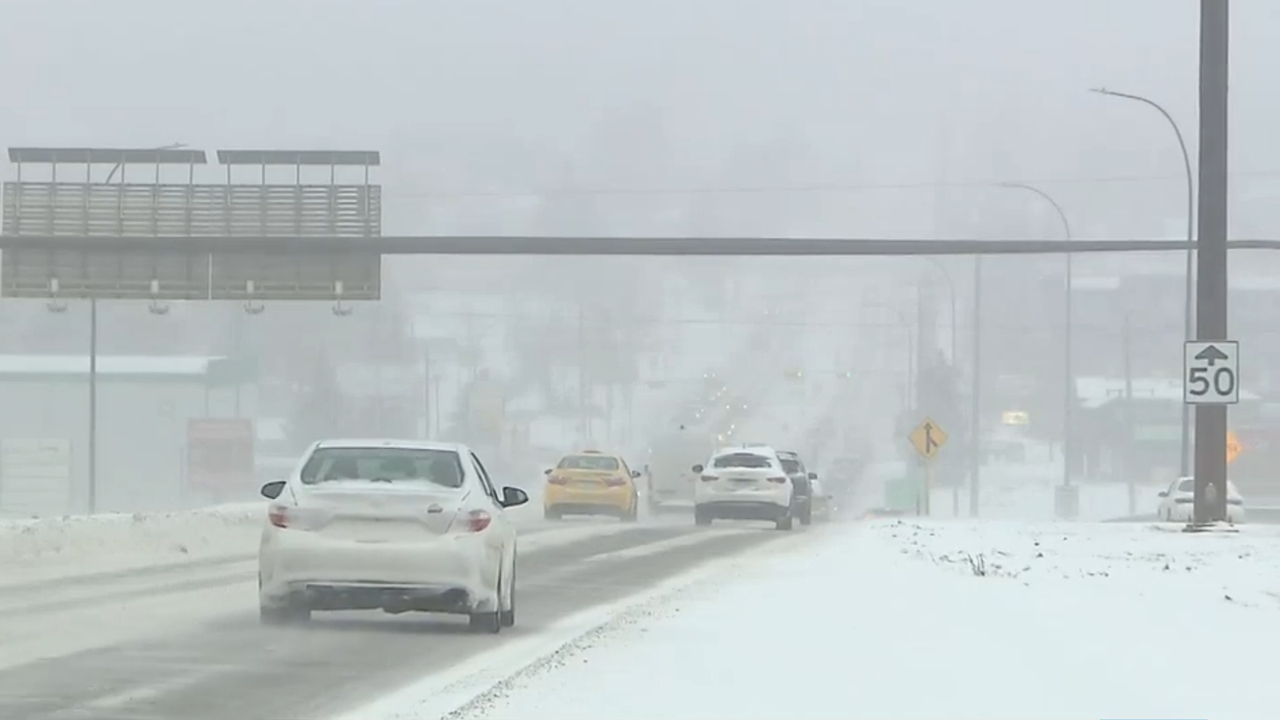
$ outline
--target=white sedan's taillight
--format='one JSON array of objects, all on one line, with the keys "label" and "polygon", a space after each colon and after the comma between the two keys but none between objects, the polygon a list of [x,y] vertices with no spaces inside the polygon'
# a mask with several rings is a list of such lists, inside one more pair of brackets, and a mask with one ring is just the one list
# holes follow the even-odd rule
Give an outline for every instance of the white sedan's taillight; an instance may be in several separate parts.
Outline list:
[{"label": "white sedan's taillight", "polygon": [[268,509],[268,518],[271,525],[281,529],[304,530],[313,530],[325,525],[331,515],[321,510],[313,508],[301,508],[296,506],[272,505]]},{"label": "white sedan's taillight", "polygon": [[289,516],[287,508],[280,506],[271,506],[268,510],[268,519],[273,526],[284,529],[289,527]]},{"label": "white sedan's taillight", "polygon": [[477,509],[458,516],[453,523],[452,529],[461,532],[480,532],[488,528],[492,521],[491,515],[483,510]]}]

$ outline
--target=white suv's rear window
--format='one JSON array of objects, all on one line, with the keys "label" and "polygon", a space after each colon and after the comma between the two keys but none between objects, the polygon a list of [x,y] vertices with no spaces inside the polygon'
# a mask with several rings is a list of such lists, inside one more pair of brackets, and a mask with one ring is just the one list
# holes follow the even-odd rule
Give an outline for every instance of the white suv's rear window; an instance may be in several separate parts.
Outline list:
[{"label": "white suv's rear window", "polygon": [[713,462],[713,468],[733,468],[764,469],[772,466],[770,458],[762,455],[751,453],[733,453],[716,457]]}]

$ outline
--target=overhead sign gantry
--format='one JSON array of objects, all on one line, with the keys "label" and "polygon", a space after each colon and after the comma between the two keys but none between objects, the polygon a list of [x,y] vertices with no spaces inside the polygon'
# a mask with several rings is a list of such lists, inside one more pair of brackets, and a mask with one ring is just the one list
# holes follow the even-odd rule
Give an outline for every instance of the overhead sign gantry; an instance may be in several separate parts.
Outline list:
[{"label": "overhead sign gantry", "polygon": [[[45,299],[56,305],[72,299],[237,300],[256,313],[266,301],[332,301],[339,315],[350,311],[343,303],[381,298],[381,258],[376,249],[360,246],[381,235],[381,187],[370,182],[370,170],[380,164],[380,153],[367,151],[222,150],[216,156],[225,169],[226,183],[196,183],[196,166],[208,163],[204,151],[182,149],[12,148],[8,151],[17,179],[5,183],[0,288],[2,297]],[[293,168],[292,183],[268,183],[268,168]],[[233,168],[258,169],[257,182],[233,183]],[[129,182],[128,169],[148,168],[150,182]],[[177,182],[163,168],[186,165],[185,182]],[[361,172],[358,182],[338,182],[354,168]],[[95,168],[112,167],[104,179],[95,180]]]}]

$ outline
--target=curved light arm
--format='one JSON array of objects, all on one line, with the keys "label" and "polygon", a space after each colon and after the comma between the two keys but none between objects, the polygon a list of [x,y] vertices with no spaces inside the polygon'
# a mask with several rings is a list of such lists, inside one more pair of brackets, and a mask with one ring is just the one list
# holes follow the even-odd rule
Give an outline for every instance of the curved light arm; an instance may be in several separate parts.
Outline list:
[{"label": "curved light arm", "polygon": [[1030,185],[1010,182],[1000,184],[1004,187],[1025,190],[1034,193],[1049,203],[1055,210],[1063,226],[1064,231],[1067,241],[1073,238],[1069,222],[1065,213],[1060,205],[1049,195],[1040,189]]}]

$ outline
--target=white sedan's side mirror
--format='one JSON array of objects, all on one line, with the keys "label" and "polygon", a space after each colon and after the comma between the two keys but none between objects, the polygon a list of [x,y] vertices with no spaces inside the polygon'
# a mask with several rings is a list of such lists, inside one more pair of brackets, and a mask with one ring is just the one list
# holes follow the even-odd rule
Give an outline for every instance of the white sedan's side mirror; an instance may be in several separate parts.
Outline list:
[{"label": "white sedan's side mirror", "polygon": [[502,488],[502,498],[500,503],[502,507],[509,508],[519,506],[527,503],[529,499],[528,493],[519,488],[507,486]]},{"label": "white sedan's side mirror", "polygon": [[265,483],[260,490],[261,495],[268,499],[277,499],[282,493],[286,485],[286,481],[281,480]]}]

